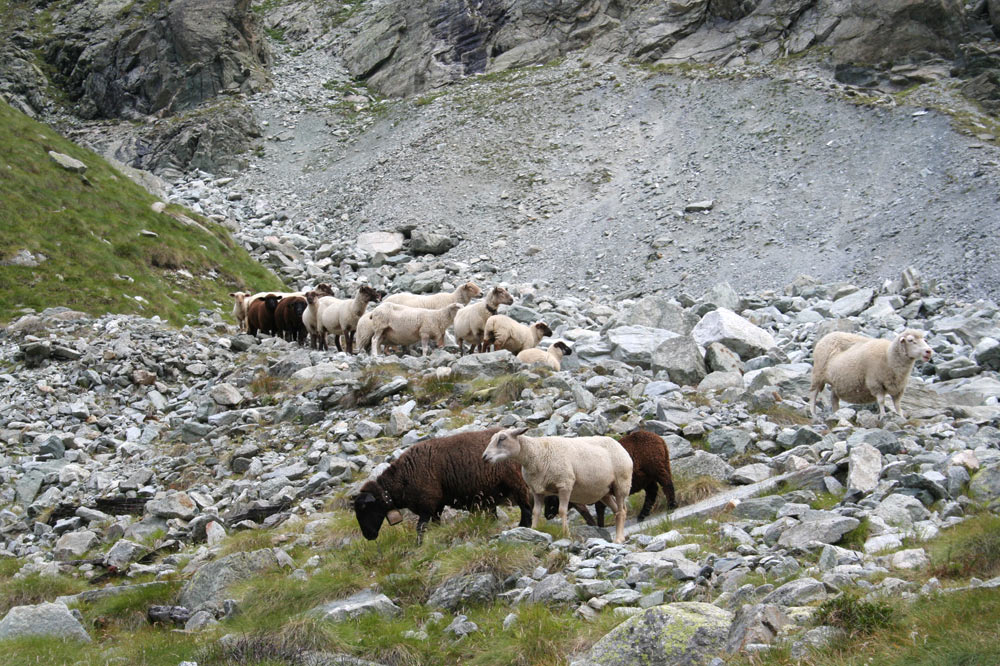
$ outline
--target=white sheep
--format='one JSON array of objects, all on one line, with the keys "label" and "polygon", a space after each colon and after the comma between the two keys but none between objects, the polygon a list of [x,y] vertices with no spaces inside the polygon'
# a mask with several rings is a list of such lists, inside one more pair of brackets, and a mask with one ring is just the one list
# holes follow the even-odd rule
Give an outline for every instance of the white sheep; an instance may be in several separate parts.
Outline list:
[{"label": "white sheep", "polygon": [[[354,353],[352,349],[358,322],[365,311],[369,302],[378,302],[381,298],[381,294],[373,288],[367,285],[360,285],[356,295],[353,299],[338,299],[330,297],[320,299],[321,303],[317,305],[318,319],[317,328],[319,337],[324,341],[328,335],[332,334],[338,351],[345,350],[349,353]],[[344,335],[344,346],[341,348],[340,335]]]},{"label": "white sheep", "polygon": [[590,504],[601,501],[616,514],[616,543],[623,543],[626,514],[626,500],[630,492],[633,462],[626,450],[614,439],[602,436],[580,437],[526,437],[526,428],[502,430],[493,436],[483,454],[483,459],[493,464],[511,458],[521,465],[524,480],[534,496],[532,527],[536,527],[541,523],[545,496],[557,495],[559,499],[559,513],[564,535],[569,536],[567,514],[569,503]]},{"label": "white sheep", "polygon": [[459,346],[460,355],[464,355],[464,349],[463,342],[468,341],[473,353],[479,345],[479,351],[483,351],[483,335],[486,322],[492,315],[496,315],[499,306],[503,304],[509,305],[513,303],[513,298],[505,288],[498,286],[491,288],[484,300],[464,307],[457,313],[454,324],[455,336]]},{"label": "white sheep", "polygon": [[505,315],[491,315],[484,325],[484,349],[500,350],[505,349],[516,355],[525,349],[536,347],[543,337],[552,335],[551,329],[544,323],[540,321],[529,326],[519,323]]},{"label": "white sheep", "polygon": [[326,336],[320,332],[321,315],[324,308],[338,299],[333,298],[331,287],[323,282],[314,290],[304,293],[307,303],[307,307],[302,316],[304,325],[310,337],[310,341],[312,349],[327,349]]},{"label": "white sheep", "polygon": [[[438,309],[415,308],[392,303],[383,303],[371,311],[372,336],[371,341],[371,356],[376,357],[379,344],[395,344],[403,346],[414,344],[419,341],[422,347],[422,355],[427,356],[430,340],[434,340],[440,349],[444,346],[446,332],[453,322],[457,311],[463,306],[456,302],[444,308]],[[359,344],[362,339],[359,334]]]},{"label": "white sheep", "polygon": [[926,342],[922,330],[907,329],[890,340],[869,338],[865,336],[843,332],[829,333],[818,342],[814,350],[814,364],[812,374],[810,402],[811,415],[815,417],[817,396],[826,384],[830,384],[832,397],[831,403],[832,411],[838,411],[840,399],[855,403],[878,402],[880,418],[885,416],[884,400],[887,395],[892,398],[895,412],[903,417],[900,402],[915,361],[919,359],[930,361],[933,352]]},{"label": "white sheep", "polygon": [[384,302],[397,304],[415,308],[434,309],[440,309],[455,303],[468,304],[472,298],[479,297],[483,291],[474,283],[470,281],[458,287],[452,292],[443,292],[435,294],[416,294],[405,292],[394,294],[385,298]]},{"label": "white sheep", "polygon": [[237,323],[239,332],[244,332],[248,329],[246,319],[248,306],[247,299],[251,297],[250,292],[231,292],[229,295],[234,298],[234,305],[232,314]]},{"label": "white sheep", "polygon": [[538,348],[532,348],[523,350],[517,354],[518,361],[528,364],[541,363],[547,365],[556,371],[561,370],[561,361],[564,356],[572,354],[572,349],[562,341],[556,341],[546,350],[542,350]]}]

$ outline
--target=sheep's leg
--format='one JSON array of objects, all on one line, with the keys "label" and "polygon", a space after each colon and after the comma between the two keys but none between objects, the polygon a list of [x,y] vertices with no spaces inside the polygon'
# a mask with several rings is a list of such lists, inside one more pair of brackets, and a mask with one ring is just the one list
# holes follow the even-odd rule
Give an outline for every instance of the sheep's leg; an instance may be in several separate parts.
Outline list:
[{"label": "sheep's leg", "polygon": [[816,406],[818,395],[823,389],[823,385],[822,384],[817,387],[813,386],[811,390],[809,403],[810,409],[810,416],[815,419],[816,415]]},{"label": "sheep's leg", "polygon": [[598,502],[595,504],[596,524],[599,527],[604,527],[605,516],[606,506],[603,502]]},{"label": "sheep's leg", "polygon": [[884,420],[885,416],[885,408],[884,404],[886,395],[883,393],[876,393],[875,396],[876,402],[879,408],[879,418]]},{"label": "sheep's leg", "polygon": [[571,489],[567,488],[568,489],[560,489],[559,494],[559,515],[562,525],[564,537],[570,537],[570,532],[568,520],[568,512]]},{"label": "sheep's leg", "polygon": [[840,397],[831,389],[831,412],[835,413],[835,412],[839,411],[840,407]]},{"label": "sheep's leg", "polygon": [[642,507],[637,517],[638,522],[642,522],[650,514],[655,503],[657,495],[657,484],[654,482],[645,488],[645,499]]},{"label": "sheep's leg", "polygon": [[533,504],[531,528],[536,529],[540,526],[543,516],[543,511],[545,496],[539,493],[533,493]]},{"label": "sheep's leg", "polygon": [[421,339],[422,357],[426,357],[428,355],[429,345],[429,341],[430,343],[429,337],[422,337]]},{"label": "sheep's leg", "polygon": [[353,350],[355,335],[354,331],[349,330],[345,332],[344,337],[346,350],[348,354],[354,354]]},{"label": "sheep's leg", "polygon": [[614,540],[615,543],[624,543],[624,527],[626,515],[626,498],[617,485],[614,485],[614,495],[610,493],[600,500],[609,506],[615,513],[616,519],[616,534]]},{"label": "sheep's leg", "polygon": [[905,418],[904,414],[901,408],[901,404],[902,394],[897,395],[891,395],[892,403],[894,410],[901,418]]},{"label": "sheep's leg", "polygon": [[372,337],[371,344],[371,356],[374,358],[378,356],[378,347],[381,340],[381,335],[382,335],[380,330],[376,330]]}]

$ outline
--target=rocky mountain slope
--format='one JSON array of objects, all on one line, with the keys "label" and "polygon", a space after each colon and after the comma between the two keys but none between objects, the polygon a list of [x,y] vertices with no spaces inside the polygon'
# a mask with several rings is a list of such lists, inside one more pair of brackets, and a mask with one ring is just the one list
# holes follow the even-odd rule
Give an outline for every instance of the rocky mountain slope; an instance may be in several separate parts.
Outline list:
[{"label": "rocky mountain slope", "polygon": [[[363,281],[390,291],[439,291],[466,281],[509,284],[518,321],[544,320],[575,349],[559,372],[523,367],[505,352],[459,357],[451,344],[429,356],[373,360],[238,334],[225,312],[203,312],[181,330],[147,317],[37,308],[0,329],[0,644],[7,663],[289,664],[574,663],[845,663],[845,654],[887,663],[995,661],[1000,483],[1000,314],[994,297],[1000,274],[991,245],[997,186],[996,121],[988,112],[995,78],[994,3],[900,2],[624,2],[346,3],[213,1],[192,21],[193,2],[8,2],[4,13],[0,89],[16,108],[51,121],[76,140],[168,179],[170,201],[232,225],[250,253],[296,288],[327,280],[343,296]],[[411,516],[369,543],[360,536],[350,502],[354,490],[420,439],[494,425],[525,425],[540,433],[617,435],[642,426],[666,439],[683,507],[668,517],[661,507],[620,546],[576,520],[569,540],[551,526],[517,529],[515,512],[449,513],[417,544]],[[914,370],[899,419],[855,404],[810,420],[806,403],[813,344],[831,329],[886,337],[908,325],[925,330],[935,357]],[[391,231],[376,250],[365,231]]]}]

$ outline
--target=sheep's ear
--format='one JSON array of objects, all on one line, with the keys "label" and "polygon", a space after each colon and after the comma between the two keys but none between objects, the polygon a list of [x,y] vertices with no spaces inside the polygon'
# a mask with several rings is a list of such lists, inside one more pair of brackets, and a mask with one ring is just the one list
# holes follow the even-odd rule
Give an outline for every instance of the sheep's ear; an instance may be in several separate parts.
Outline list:
[{"label": "sheep's ear", "polygon": [[389,525],[395,525],[402,521],[403,517],[401,513],[395,509],[391,509],[386,515],[386,519]]},{"label": "sheep's ear", "polygon": [[519,428],[511,431],[509,434],[514,437],[519,437],[525,434],[529,428],[524,426],[523,428]]}]

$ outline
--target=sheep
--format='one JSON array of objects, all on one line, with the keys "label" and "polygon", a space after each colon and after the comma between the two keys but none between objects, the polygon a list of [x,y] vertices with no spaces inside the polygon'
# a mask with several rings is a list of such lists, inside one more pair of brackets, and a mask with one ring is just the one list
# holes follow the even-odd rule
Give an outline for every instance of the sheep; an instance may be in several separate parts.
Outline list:
[{"label": "sheep", "polygon": [[[347,353],[353,353],[352,349],[358,321],[365,311],[369,302],[378,302],[382,297],[382,293],[367,285],[360,285],[355,297],[349,300],[333,299],[326,303],[319,318],[318,328],[320,337],[325,338],[328,334],[333,334],[338,351],[346,349]],[[341,347],[340,338],[343,334],[345,346]]]},{"label": "sheep", "polygon": [[503,430],[494,434],[483,453],[483,459],[494,464],[511,459],[521,464],[523,479],[533,494],[532,527],[537,527],[541,521],[545,496],[556,494],[560,498],[558,511],[565,536],[569,536],[567,513],[570,502],[588,504],[601,500],[616,513],[616,543],[623,543],[625,539],[626,498],[629,494],[633,469],[632,459],[622,446],[612,438],[603,436],[581,437],[526,437],[527,428]]},{"label": "sheep", "polygon": [[[645,490],[645,499],[637,518],[640,523],[649,516],[655,503],[659,486],[664,490],[669,509],[674,509],[677,505],[671,472],[668,447],[660,436],[648,431],[636,430],[624,436],[619,442],[632,459],[633,465],[630,495]],[[555,497],[547,497],[545,505],[545,518],[553,518],[557,512],[558,504]],[[597,514],[596,525],[604,527],[605,505],[599,501],[595,507]],[[589,512],[576,507],[587,524],[593,525],[594,521]]]},{"label": "sheep", "polygon": [[439,522],[443,508],[447,506],[463,509],[487,509],[505,501],[519,506],[521,513],[519,525],[525,527],[530,523],[531,496],[515,463],[510,461],[494,465],[485,464],[481,455],[498,428],[475,432],[467,432],[417,443],[408,449],[377,478],[363,484],[354,500],[354,509],[362,533],[367,540],[377,539],[383,520],[387,520],[391,526],[403,519],[398,510],[409,509],[418,515],[417,533],[419,541],[429,520]]},{"label": "sheep", "polygon": [[444,346],[446,330],[452,323],[457,312],[463,306],[456,302],[444,308],[435,310],[409,307],[392,303],[383,303],[372,311],[371,318],[372,329],[371,346],[371,356],[378,356],[378,347],[379,343],[402,345],[404,346],[421,342],[423,356],[427,356],[430,340],[434,339],[439,349]]},{"label": "sheep", "polygon": [[385,302],[398,304],[416,308],[433,309],[440,309],[455,303],[468,304],[472,298],[479,297],[483,291],[474,283],[470,281],[458,287],[452,292],[444,292],[426,295],[405,292],[394,294],[385,298]]},{"label": "sheep", "polygon": [[525,349],[536,347],[541,339],[552,334],[551,329],[544,323],[539,321],[529,326],[519,323],[505,315],[492,315],[487,320],[484,327],[483,342],[484,350],[492,348],[493,350],[506,349],[514,354],[518,354]]},{"label": "sheep", "polygon": [[463,341],[468,341],[473,352],[479,345],[479,351],[483,351],[483,334],[485,325],[490,316],[496,315],[499,305],[505,304],[509,305],[513,303],[513,298],[507,290],[499,286],[491,288],[484,300],[464,307],[456,315],[454,326],[456,339],[459,345],[460,355],[464,355]]},{"label": "sheep", "polygon": [[252,295],[248,292],[231,292],[229,295],[234,298],[234,305],[232,315],[237,322],[238,330],[244,333],[247,329],[246,317],[247,315],[247,299]]},{"label": "sheep", "polygon": [[878,402],[880,419],[885,417],[885,396],[891,396],[896,414],[904,418],[900,402],[913,366],[917,359],[929,361],[933,352],[926,342],[922,330],[907,329],[890,340],[869,338],[865,336],[843,332],[831,332],[816,343],[811,383],[810,406],[811,415],[815,418],[817,397],[827,383],[831,386],[831,411],[838,411],[840,399],[855,403]]},{"label": "sheep", "polygon": [[266,294],[261,298],[254,300],[249,306],[247,312],[247,333],[252,336],[256,335],[259,329],[265,333],[273,335],[275,330],[274,313],[281,296],[275,294]]},{"label": "sheep", "polygon": [[561,369],[561,361],[564,355],[572,355],[572,349],[562,341],[556,341],[545,351],[538,348],[525,349],[517,354],[518,360],[527,364],[542,363],[547,365],[557,372]]},{"label": "sheep", "polygon": [[[302,316],[304,325],[310,337],[310,341],[312,349],[326,349],[326,340],[325,335],[320,335],[319,326],[321,311],[325,304],[334,300],[331,287],[327,284],[321,283],[315,289],[304,294],[307,301],[307,307]],[[330,299],[328,302],[323,299]]]},{"label": "sheep", "polygon": [[279,301],[274,313],[275,327],[278,333],[287,341],[294,341],[301,345],[305,343],[307,330],[303,322],[303,314],[308,305],[306,299],[302,296],[291,296],[283,298]]}]

